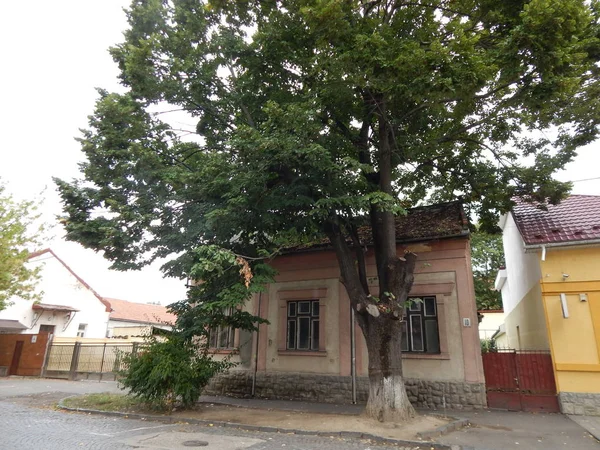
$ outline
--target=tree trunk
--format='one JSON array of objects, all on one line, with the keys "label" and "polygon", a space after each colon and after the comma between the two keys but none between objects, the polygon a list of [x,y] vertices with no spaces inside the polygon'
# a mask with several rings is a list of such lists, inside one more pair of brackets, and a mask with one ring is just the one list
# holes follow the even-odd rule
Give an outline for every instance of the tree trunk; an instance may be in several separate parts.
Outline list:
[{"label": "tree trunk", "polygon": [[[404,422],[415,416],[415,411],[408,399],[405,388],[402,373],[401,341],[402,337],[401,320],[405,302],[412,286],[416,255],[410,252],[401,257],[396,255],[395,243],[392,251],[377,252],[380,232],[375,239],[375,246],[379,284],[379,297],[374,297],[369,293],[363,248],[355,244],[354,249],[357,257],[353,257],[350,247],[338,227],[334,224],[328,234],[330,241],[336,252],[341,275],[340,280],[345,287],[367,344],[369,360],[369,397],[365,413],[369,417],[381,421]],[[373,229],[377,227],[378,223],[373,223]]]},{"label": "tree trunk", "polygon": [[401,352],[401,321],[393,320],[386,316],[374,317],[368,314],[361,317],[358,321],[364,323],[363,330],[367,345],[369,360],[369,396],[365,412],[366,416],[382,422],[405,422],[416,415],[415,411],[408,398],[403,380]]}]

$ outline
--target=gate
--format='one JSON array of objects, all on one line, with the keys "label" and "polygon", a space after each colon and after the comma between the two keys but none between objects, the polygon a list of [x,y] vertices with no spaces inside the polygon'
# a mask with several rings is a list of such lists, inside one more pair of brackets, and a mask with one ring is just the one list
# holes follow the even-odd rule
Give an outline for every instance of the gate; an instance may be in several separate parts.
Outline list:
[{"label": "gate", "polygon": [[559,412],[559,408],[551,356],[549,351],[533,351],[499,350],[501,351],[482,354],[484,372],[486,381],[488,407],[517,411],[540,412]]},{"label": "gate", "polygon": [[40,376],[47,351],[48,343],[48,334],[0,334],[0,373],[7,375],[30,376]]}]

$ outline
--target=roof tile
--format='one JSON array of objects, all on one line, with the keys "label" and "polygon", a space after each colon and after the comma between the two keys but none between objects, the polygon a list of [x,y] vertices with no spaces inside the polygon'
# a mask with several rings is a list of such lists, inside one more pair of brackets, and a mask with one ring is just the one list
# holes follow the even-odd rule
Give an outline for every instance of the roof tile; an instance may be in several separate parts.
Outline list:
[{"label": "roof tile", "polygon": [[174,324],[176,317],[174,314],[167,312],[167,308],[164,306],[130,302],[122,300],[110,298],[104,298],[111,304],[112,308],[109,318],[112,320],[120,320],[133,321],[147,323],[163,323]]},{"label": "roof tile", "polygon": [[[397,243],[405,243],[440,239],[459,236],[465,236],[469,234],[468,220],[460,201],[453,201],[408,209],[406,215],[397,216],[395,220],[396,237]],[[329,241],[326,237],[309,244],[305,244],[288,249],[289,252],[300,250],[311,250],[329,246]],[[358,233],[361,243],[367,245],[373,245],[373,239],[371,226],[366,225],[358,228]]]},{"label": "roof tile", "polygon": [[547,212],[534,205],[518,200],[512,212],[513,216],[526,245],[557,244],[593,240],[600,240],[600,196],[582,195],[572,195],[557,205],[548,205]]}]

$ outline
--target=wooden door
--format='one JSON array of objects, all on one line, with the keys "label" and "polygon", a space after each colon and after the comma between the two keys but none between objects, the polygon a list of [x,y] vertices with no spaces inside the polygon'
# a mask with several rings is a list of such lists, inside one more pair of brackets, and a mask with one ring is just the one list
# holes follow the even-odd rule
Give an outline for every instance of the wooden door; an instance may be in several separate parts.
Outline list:
[{"label": "wooden door", "polygon": [[15,347],[11,364],[8,375],[16,375],[18,371],[19,365],[20,360],[24,343],[24,341],[18,341],[15,343]]}]

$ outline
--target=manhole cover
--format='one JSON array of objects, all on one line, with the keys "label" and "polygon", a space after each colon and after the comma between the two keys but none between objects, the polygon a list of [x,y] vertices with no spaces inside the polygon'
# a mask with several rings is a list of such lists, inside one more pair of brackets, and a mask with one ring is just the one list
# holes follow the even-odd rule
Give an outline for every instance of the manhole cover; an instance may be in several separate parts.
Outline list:
[{"label": "manhole cover", "polygon": [[208,446],[209,443],[207,441],[197,440],[191,440],[187,441],[184,441],[182,444],[183,446],[188,447],[199,447]]}]

